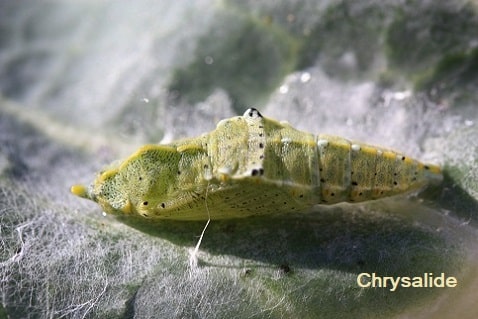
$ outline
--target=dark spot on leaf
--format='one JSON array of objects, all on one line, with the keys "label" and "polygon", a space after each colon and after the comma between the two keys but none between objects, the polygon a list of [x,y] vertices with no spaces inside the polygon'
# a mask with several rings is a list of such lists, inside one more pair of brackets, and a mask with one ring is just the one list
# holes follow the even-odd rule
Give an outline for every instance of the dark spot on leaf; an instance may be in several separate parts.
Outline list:
[{"label": "dark spot on leaf", "polygon": [[358,186],[358,183],[356,181],[352,181],[351,184],[354,186]]},{"label": "dark spot on leaf", "polygon": [[145,206],[149,205],[148,204],[148,201],[144,201],[143,204]]},{"label": "dark spot on leaf", "polygon": [[164,208],[165,208],[165,203],[161,203],[161,207]]},{"label": "dark spot on leaf", "polygon": [[281,266],[279,267],[282,272],[286,274],[286,273],[290,273],[291,271],[291,267],[290,269],[289,265],[285,264],[281,264],[283,265],[279,265]]}]

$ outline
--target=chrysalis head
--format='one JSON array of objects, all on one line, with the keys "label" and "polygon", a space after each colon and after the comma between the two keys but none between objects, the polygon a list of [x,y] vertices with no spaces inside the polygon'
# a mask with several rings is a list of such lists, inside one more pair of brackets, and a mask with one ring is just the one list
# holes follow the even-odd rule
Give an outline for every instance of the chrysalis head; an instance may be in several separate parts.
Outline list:
[{"label": "chrysalis head", "polygon": [[75,185],[71,187],[71,192],[75,195],[92,200],[100,205],[104,212],[117,215],[130,214],[137,214],[148,218],[153,212],[165,207],[165,200],[166,194],[174,178],[177,174],[177,165],[179,158],[175,149],[162,146],[151,145],[142,147],[135,153],[119,165],[100,173],[92,184],[88,187],[81,185]]},{"label": "chrysalis head", "polygon": [[99,174],[93,183],[87,187],[83,185],[73,185],[70,190],[74,195],[94,201],[100,205],[104,212],[112,214],[122,214],[131,213],[132,211],[131,203],[126,194],[122,189],[121,185],[117,181],[117,170],[109,170]]}]

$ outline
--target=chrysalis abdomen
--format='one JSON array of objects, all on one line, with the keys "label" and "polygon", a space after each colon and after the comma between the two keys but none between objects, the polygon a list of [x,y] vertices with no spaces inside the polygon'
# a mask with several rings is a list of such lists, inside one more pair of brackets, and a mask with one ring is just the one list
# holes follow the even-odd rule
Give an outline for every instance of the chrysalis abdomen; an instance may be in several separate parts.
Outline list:
[{"label": "chrysalis abdomen", "polygon": [[391,150],[353,142],[343,138],[322,134],[317,137],[317,148],[319,156],[319,168],[321,204],[331,204],[345,201],[350,202],[358,202],[386,197],[419,189],[434,180],[441,181],[441,173],[439,167],[430,165],[425,165],[409,157]]}]

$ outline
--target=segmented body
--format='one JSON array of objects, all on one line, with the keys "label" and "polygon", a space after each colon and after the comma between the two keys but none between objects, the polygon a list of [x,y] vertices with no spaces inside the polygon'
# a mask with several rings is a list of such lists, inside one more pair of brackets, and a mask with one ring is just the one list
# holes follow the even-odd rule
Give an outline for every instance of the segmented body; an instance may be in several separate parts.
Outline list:
[{"label": "segmented body", "polygon": [[186,139],[166,145],[145,145],[118,167],[101,173],[87,190],[84,186],[72,186],[72,193],[98,202],[105,212],[117,214],[137,214],[150,218],[188,220],[203,220],[209,218],[234,218],[260,214],[301,211],[317,204],[332,204],[342,202],[358,202],[386,197],[419,189],[431,182],[441,180],[440,168],[432,165],[425,165],[416,160],[391,150],[353,142],[343,138],[329,135],[315,135],[297,130],[287,124],[263,117],[256,109],[249,109],[243,115],[220,121],[214,131],[196,138]]}]

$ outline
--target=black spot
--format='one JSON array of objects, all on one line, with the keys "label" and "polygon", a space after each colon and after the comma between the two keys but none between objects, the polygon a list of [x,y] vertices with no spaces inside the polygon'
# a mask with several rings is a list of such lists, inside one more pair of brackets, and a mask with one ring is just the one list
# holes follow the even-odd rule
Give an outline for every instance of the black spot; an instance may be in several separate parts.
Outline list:
[{"label": "black spot", "polygon": [[324,199],[322,199],[321,201],[322,203],[326,203],[328,202]]},{"label": "black spot", "polygon": [[334,196],[335,196],[335,193],[333,192],[329,195]]},{"label": "black spot", "polygon": [[320,181],[321,183],[325,183],[326,182],[325,179],[321,178]]},{"label": "black spot", "polygon": [[354,173],[354,171],[351,171],[351,175],[355,174]]},{"label": "black spot", "polygon": [[248,115],[251,117],[253,117],[255,114],[256,116],[261,118],[262,116],[260,112],[256,109],[254,108],[250,108],[249,111]]},{"label": "black spot", "polygon": [[139,181],[143,180],[142,179],[141,175],[139,178]]},{"label": "black spot", "polygon": [[291,267],[290,269],[289,265],[285,264],[281,264],[283,265],[279,265],[281,266],[279,267],[282,272],[286,274],[286,273],[290,273],[291,271]]},{"label": "black spot", "polygon": [[358,183],[356,181],[352,181],[351,184],[354,186],[358,186]]},{"label": "black spot", "polygon": [[144,201],[143,204],[145,206],[149,205],[148,204],[148,201]]},{"label": "black spot", "polygon": [[324,170],[321,168],[319,168],[319,171],[322,172]]},{"label": "black spot", "polygon": [[361,192],[360,191],[359,196],[362,196],[364,194]]},{"label": "black spot", "polygon": [[264,144],[263,143],[259,143],[259,148],[264,148]]},{"label": "black spot", "polygon": [[259,133],[259,137],[263,137],[263,133]]},{"label": "black spot", "polygon": [[258,158],[263,159],[264,157],[264,155],[260,155],[260,157]]},{"label": "black spot", "polygon": [[287,202],[283,202],[284,205],[287,205]]},{"label": "black spot", "polygon": [[402,156],[401,160],[402,159],[403,162],[406,158],[405,156]]},{"label": "black spot", "polygon": [[264,169],[262,168],[258,168],[260,169],[252,169],[251,174],[253,176],[260,176],[264,174]]},{"label": "black spot", "polygon": [[377,176],[377,173],[375,171],[374,176]]},{"label": "black spot", "polygon": [[165,208],[165,203],[161,203],[161,207],[164,208]]},{"label": "black spot", "polygon": [[[265,127],[261,125],[257,128],[263,129]],[[261,117],[262,117],[262,116],[261,115]]]},{"label": "black spot", "polygon": [[384,192],[382,191],[380,191],[380,195],[383,195]]},{"label": "black spot", "polygon": [[423,167],[427,170],[429,170],[431,168],[427,165],[426,165]]},{"label": "black spot", "polygon": [[177,174],[180,175],[181,173],[181,171],[178,171]]},{"label": "black spot", "polygon": [[301,194],[299,196],[300,198],[304,198],[302,197],[305,195]]},{"label": "black spot", "polygon": [[414,177],[413,176],[412,181],[416,181],[417,179],[418,178]]},{"label": "black spot", "polygon": [[398,185],[398,184],[395,180],[393,183],[394,185]]},{"label": "black spot", "polygon": [[203,167],[204,169],[208,169],[209,167],[206,163]]}]

